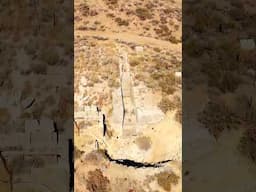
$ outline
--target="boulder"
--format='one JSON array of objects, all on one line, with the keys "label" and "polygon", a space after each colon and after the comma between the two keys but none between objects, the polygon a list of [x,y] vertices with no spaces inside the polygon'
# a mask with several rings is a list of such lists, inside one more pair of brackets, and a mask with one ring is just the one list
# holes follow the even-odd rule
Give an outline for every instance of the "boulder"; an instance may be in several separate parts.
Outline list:
[{"label": "boulder", "polygon": [[240,41],[240,45],[241,49],[246,50],[251,50],[255,49],[255,43],[254,39],[241,39]]}]

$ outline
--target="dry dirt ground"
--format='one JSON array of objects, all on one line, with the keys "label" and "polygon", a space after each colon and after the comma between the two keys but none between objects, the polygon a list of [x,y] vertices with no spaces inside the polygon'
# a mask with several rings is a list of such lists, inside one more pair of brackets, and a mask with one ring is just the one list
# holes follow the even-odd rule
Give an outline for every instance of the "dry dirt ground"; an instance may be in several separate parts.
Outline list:
[{"label": "dry dirt ground", "polygon": [[[100,106],[101,110],[106,114],[108,129],[106,137],[102,137],[102,129],[97,121],[79,121],[75,127],[76,131],[75,138],[76,155],[75,164],[75,192],[82,192],[163,192],[168,191],[177,192],[181,191],[181,101],[181,80],[174,74],[181,71],[181,1],[164,0],[160,1],[149,1],[99,0],[95,1],[89,0],[85,1],[75,0],[75,7],[75,113],[79,114],[83,106]],[[112,93],[120,86],[119,77],[119,49],[126,50],[135,87],[144,86],[149,91],[140,97],[141,101],[155,107],[159,107],[164,113],[164,118],[159,122],[149,125],[143,125],[135,136],[123,137],[118,133],[118,129],[112,122],[111,118],[113,110],[112,99]],[[160,163],[160,167],[140,167],[128,166],[112,161],[104,154],[105,149],[112,159],[127,159],[146,164],[157,164],[162,161],[168,161]],[[95,141],[98,140],[98,150]]]}]

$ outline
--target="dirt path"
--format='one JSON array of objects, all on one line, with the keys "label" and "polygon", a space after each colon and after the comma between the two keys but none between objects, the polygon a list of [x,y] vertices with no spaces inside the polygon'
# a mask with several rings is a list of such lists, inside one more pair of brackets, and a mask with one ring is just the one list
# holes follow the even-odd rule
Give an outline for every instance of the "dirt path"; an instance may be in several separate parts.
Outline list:
[{"label": "dirt path", "polygon": [[130,43],[134,43],[143,45],[147,45],[164,48],[170,49],[174,51],[181,52],[181,47],[182,49],[181,43],[175,44],[170,43],[170,42],[153,38],[149,37],[145,37],[130,33],[123,32],[117,33],[108,32],[94,31],[87,31],[76,30],[76,35],[78,35],[82,37],[87,36],[91,36],[107,38],[113,40],[118,40]]}]

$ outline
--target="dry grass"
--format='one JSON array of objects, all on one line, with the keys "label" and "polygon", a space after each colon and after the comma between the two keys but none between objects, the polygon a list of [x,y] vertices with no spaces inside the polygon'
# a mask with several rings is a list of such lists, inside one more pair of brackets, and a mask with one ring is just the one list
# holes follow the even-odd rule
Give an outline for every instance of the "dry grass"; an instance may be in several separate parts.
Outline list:
[{"label": "dry grass", "polygon": [[152,15],[149,9],[144,8],[140,7],[142,8],[137,8],[135,11],[136,15],[142,20],[151,19],[152,17]]},{"label": "dry grass", "polygon": [[110,9],[111,8],[117,7],[118,3],[118,0],[104,0],[104,1]]},{"label": "dry grass", "polygon": [[251,128],[251,129],[246,130],[243,135],[240,141],[238,148],[241,153],[245,156],[247,157],[255,163],[256,161],[256,130],[255,128]]},{"label": "dry grass", "polygon": [[239,124],[240,124],[240,121],[236,115],[232,112],[230,110],[224,103],[220,102],[219,103],[209,102],[207,106],[205,108],[200,114],[199,112],[199,122],[201,122],[204,126],[204,127],[208,129],[209,133],[214,136],[215,139],[218,139],[220,135],[224,129],[230,130],[231,129],[237,129]]},{"label": "dry grass", "polygon": [[115,22],[120,26],[129,26],[129,21],[121,18],[119,17],[115,19]]},{"label": "dry grass", "polygon": [[47,72],[47,65],[42,63],[37,63],[39,64],[32,64],[31,67],[32,72],[34,72],[36,74],[46,74]]},{"label": "dry grass", "polygon": [[40,56],[41,60],[45,62],[50,65],[56,65],[59,61],[60,60],[59,55],[57,52],[57,50],[53,49],[45,49],[41,51],[41,55]]},{"label": "dry grass", "polygon": [[10,115],[9,111],[5,108],[0,108],[0,123],[3,124],[7,123],[9,120],[11,116]]},{"label": "dry grass", "polygon": [[180,123],[182,123],[182,111],[181,107],[179,108],[178,109],[175,115],[175,120],[179,122]]},{"label": "dry grass", "polygon": [[172,73],[165,73],[163,77],[163,78],[160,79],[159,84],[162,89],[162,92],[168,94],[166,95],[170,95],[174,93],[175,89],[176,80],[174,74]]},{"label": "dry grass", "polygon": [[174,104],[167,96],[163,96],[162,99],[158,105],[159,108],[165,113],[168,111],[174,110],[175,109],[175,105]]},{"label": "dry grass", "polygon": [[143,65],[144,63],[144,57],[140,56],[130,56],[129,59],[130,66],[134,67],[139,65]]}]

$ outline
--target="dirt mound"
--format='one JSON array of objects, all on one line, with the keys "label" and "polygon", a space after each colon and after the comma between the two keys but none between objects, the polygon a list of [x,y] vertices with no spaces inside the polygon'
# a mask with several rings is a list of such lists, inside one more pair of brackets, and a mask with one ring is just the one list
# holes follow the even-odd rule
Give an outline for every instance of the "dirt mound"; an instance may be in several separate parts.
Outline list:
[{"label": "dirt mound", "polygon": [[93,171],[89,171],[88,174],[87,184],[87,188],[89,191],[90,192],[111,192],[110,187],[109,183],[110,183],[109,179],[103,175],[101,170],[100,169],[96,169]]},{"label": "dirt mound", "polygon": [[148,137],[144,137],[146,136],[137,138],[136,143],[140,149],[145,150],[146,150],[150,149],[151,145],[151,139]]},{"label": "dirt mound", "polygon": [[171,186],[173,185],[177,185],[178,183],[178,181],[179,177],[173,173],[171,172],[162,172],[156,175],[158,184],[166,191],[171,191]]}]

